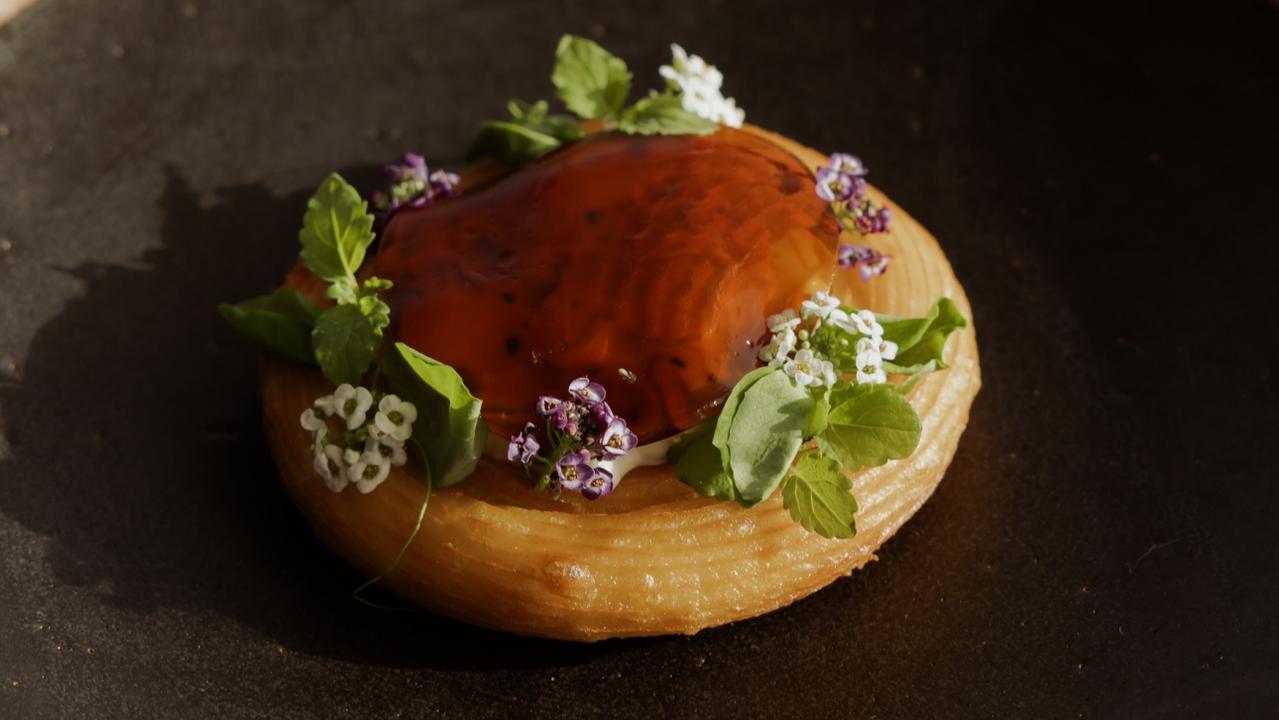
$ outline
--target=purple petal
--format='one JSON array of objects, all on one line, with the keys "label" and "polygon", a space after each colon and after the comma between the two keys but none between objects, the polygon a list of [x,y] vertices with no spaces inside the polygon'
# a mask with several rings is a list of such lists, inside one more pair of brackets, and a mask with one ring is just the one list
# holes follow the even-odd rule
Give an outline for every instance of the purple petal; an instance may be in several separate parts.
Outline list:
[{"label": "purple petal", "polygon": [[594,476],[595,470],[589,465],[590,455],[587,450],[583,449],[565,454],[557,464],[556,471],[560,481],[560,487],[569,490],[577,490]]},{"label": "purple petal", "polygon": [[614,488],[614,478],[610,467],[606,467],[606,463],[601,463],[591,478],[583,483],[580,489],[581,495],[590,500],[595,500],[610,494]]},{"label": "purple petal", "polygon": [[845,269],[853,267],[859,262],[873,259],[877,257],[877,253],[868,247],[846,243],[841,243],[838,249],[838,253],[837,258],[839,267]]},{"label": "purple petal", "polygon": [[607,427],[612,420],[616,417],[607,402],[601,402],[590,407],[590,413],[592,418],[596,424],[602,427]]},{"label": "purple petal", "polygon": [[638,441],[636,435],[630,431],[625,421],[620,418],[614,418],[607,426],[601,439],[601,444],[605,453],[614,456],[624,455],[635,447]]},{"label": "purple petal", "polygon": [[535,404],[534,409],[535,414],[541,417],[548,417],[554,415],[560,409],[564,402],[557,398],[549,396],[540,396]]},{"label": "purple petal", "polygon": [[606,396],[606,392],[602,385],[590,381],[588,377],[580,377],[572,381],[568,389],[571,395],[589,406],[592,406],[598,403],[603,402]]},{"label": "purple petal", "polygon": [[816,192],[819,197],[829,202],[843,201],[852,197],[853,189],[853,177],[844,173],[838,172],[828,168],[820,168],[816,174]]},{"label": "purple petal", "polygon": [[861,278],[864,282],[868,282],[878,276],[886,272],[891,256],[883,255],[875,259],[862,262],[857,265],[860,273]]},{"label": "purple petal", "polygon": [[829,156],[828,167],[836,171],[860,178],[868,174],[868,171],[863,162],[857,157],[853,155],[845,153],[835,153]]}]

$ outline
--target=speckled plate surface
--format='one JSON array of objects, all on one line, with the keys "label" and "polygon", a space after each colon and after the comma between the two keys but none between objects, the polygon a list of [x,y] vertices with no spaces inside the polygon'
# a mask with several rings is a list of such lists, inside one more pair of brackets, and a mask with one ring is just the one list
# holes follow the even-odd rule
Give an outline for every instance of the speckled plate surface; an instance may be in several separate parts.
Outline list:
[{"label": "speckled plate surface", "polygon": [[[1279,503],[1266,441],[1279,422],[1273,362],[1279,331],[1269,309],[1276,259],[1273,169],[1279,162],[1266,101],[1279,93],[1275,11],[1267,2],[1214,4],[1212,11],[1078,5],[845,3],[378,3],[104,3],[40,0],[0,30],[0,614],[0,718],[592,717],[1258,717],[1279,702],[1279,654],[1273,610],[1279,598],[1279,560],[1271,530]],[[650,85],[672,39],[715,61],[750,120],[819,148],[860,152],[883,190],[940,238],[980,322],[984,386],[950,470],[934,496],[867,568],[784,610],[689,637],[612,641],[588,646],[508,637],[421,613],[375,612],[348,598],[359,577],[315,540],[280,488],[261,432],[254,352],[220,324],[212,305],[270,288],[289,266],[305,194],[329,168],[367,182],[377,164],[411,147],[441,162],[458,156],[476,122],[500,112],[507,97],[545,93],[554,41],[565,31],[601,36]]]}]

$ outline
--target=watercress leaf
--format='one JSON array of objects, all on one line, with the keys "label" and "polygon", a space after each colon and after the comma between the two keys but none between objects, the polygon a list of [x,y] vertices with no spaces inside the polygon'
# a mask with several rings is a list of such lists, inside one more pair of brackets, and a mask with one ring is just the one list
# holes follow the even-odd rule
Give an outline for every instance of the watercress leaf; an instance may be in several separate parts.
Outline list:
[{"label": "watercress leaf", "polygon": [[299,236],[302,246],[301,256],[307,267],[317,276],[331,283],[352,276],[363,262],[367,248],[374,238],[372,227],[374,219],[358,192],[337,173],[332,173],[323,181],[309,200]]},{"label": "watercress leaf", "polygon": [[831,396],[831,409],[826,430],[817,437],[818,444],[823,453],[838,460],[850,470],[881,465],[892,459],[901,459],[913,453],[919,441],[921,429],[920,421],[913,407],[891,384],[873,384],[865,385],[843,384],[836,387]]},{"label": "watercress leaf", "polygon": [[851,481],[842,471],[840,464],[834,460],[814,454],[804,456],[797,461],[783,488],[783,504],[793,519],[806,529],[828,538],[850,538],[856,535],[855,515],[857,511],[857,504],[851,492]]},{"label": "watercress leaf", "polygon": [[470,162],[482,157],[491,157],[509,166],[515,167],[529,163],[541,156],[561,146],[561,140],[555,136],[517,122],[499,121],[489,121],[481,125],[466,151],[465,160]]},{"label": "watercress leaf", "polygon": [[721,465],[726,468],[730,467],[728,440],[733,420],[745,392],[759,380],[770,373],[782,371],[776,368],[765,367],[753,370],[739,380],[735,385],[727,399],[716,422],[712,440],[715,447],[721,451]]},{"label": "watercress leaf", "polygon": [[669,449],[667,459],[673,466],[677,478],[701,494],[723,500],[732,500],[736,498],[736,492],[732,480],[723,467],[720,453],[712,441],[714,422],[707,421],[683,436]]},{"label": "watercress leaf", "polygon": [[264,348],[295,362],[314,366],[316,362],[311,340],[311,333],[316,320],[322,312],[322,308],[309,301],[295,289],[286,288],[269,295],[260,296],[237,304],[220,304],[218,308],[220,315],[238,331],[255,341]]},{"label": "watercress leaf", "polygon": [[809,425],[816,404],[812,395],[784,372],[775,371],[762,376],[744,392],[733,416],[726,443],[729,459],[727,466],[743,505],[749,506],[766,499],[781,482],[804,441],[804,431]]},{"label": "watercress leaf", "polygon": [[830,388],[824,388],[813,393],[814,401],[814,408],[808,424],[804,431],[804,438],[812,438],[824,431],[828,424],[828,419],[830,408]]},{"label": "watercress leaf", "polygon": [[359,384],[361,378],[368,369],[375,351],[381,343],[380,335],[369,320],[356,305],[337,305],[325,311],[317,320],[312,335],[315,358],[326,378],[336,385],[344,383]]},{"label": "watercress leaf", "polygon": [[556,62],[551,79],[557,90],[557,95],[569,110],[584,119],[594,119],[614,115],[621,110],[630,91],[632,76],[621,59],[613,55],[591,40],[566,34],[557,47]]},{"label": "watercress leaf", "polygon": [[325,296],[339,304],[351,304],[356,303],[359,295],[357,282],[353,276],[347,276],[334,279],[325,291]]},{"label": "watercress leaf", "polygon": [[894,361],[896,365],[906,367],[936,362],[936,370],[947,367],[942,357],[945,341],[952,332],[967,326],[967,322],[949,298],[939,298],[923,318],[902,318],[885,315],[877,315],[877,320],[884,329],[884,339],[898,344],[898,353]]},{"label": "watercress leaf", "polygon": [[487,426],[480,417],[482,402],[470,393],[462,379],[453,368],[427,356],[402,343],[395,343],[394,347],[383,355],[382,370],[393,392],[416,406],[419,415],[413,426],[412,441],[417,444],[426,456],[432,481],[436,487],[447,487],[462,481],[471,474],[483,452],[488,432]]},{"label": "watercress leaf", "polygon": [[657,134],[667,135],[680,134],[707,135],[719,129],[719,124],[684,109],[679,98],[669,93],[642,98],[621,114],[616,125],[618,129],[630,134],[652,135]]}]

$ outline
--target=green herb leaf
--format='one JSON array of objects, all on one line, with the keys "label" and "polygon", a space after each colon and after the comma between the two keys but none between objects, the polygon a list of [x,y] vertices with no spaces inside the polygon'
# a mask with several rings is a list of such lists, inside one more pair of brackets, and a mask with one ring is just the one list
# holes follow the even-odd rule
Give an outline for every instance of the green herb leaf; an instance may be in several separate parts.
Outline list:
[{"label": "green herb leaf", "polygon": [[566,34],[557,47],[556,62],[551,79],[557,90],[557,95],[571,112],[585,119],[593,119],[614,115],[620,111],[629,95],[632,76],[621,59],[613,55],[591,40]]},{"label": "green herb leaf", "polygon": [[652,135],[657,134],[683,134],[704,135],[713,133],[719,129],[719,124],[684,109],[679,98],[671,94],[664,94],[643,98],[622,113],[617,123],[617,129],[630,134]]},{"label": "green herb leaf", "polygon": [[707,421],[683,436],[668,451],[667,460],[674,465],[676,477],[701,494],[723,500],[736,500],[736,492],[732,479],[724,469],[719,449],[712,443],[714,421]]},{"label": "green herb leaf", "polygon": [[294,288],[277,290],[274,294],[256,297],[238,304],[220,304],[218,308],[220,315],[230,323],[236,330],[254,340],[264,348],[295,362],[314,366],[316,362],[311,339],[311,331],[323,310],[305,298]]},{"label": "green herb leaf", "polygon": [[727,399],[716,422],[713,438],[713,443],[721,452],[721,465],[726,468],[730,467],[730,459],[728,447],[728,438],[731,432],[733,420],[745,392],[764,376],[776,371],[776,368],[763,367],[755,369],[740,379],[735,385]]},{"label": "green herb leaf", "polygon": [[[759,377],[741,395],[731,419],[724,445],[715,444],[723,451],[727,451],[727,466],[743,505],[750,506],[767,498],[781,482],[804,441],[804,431],[808,427],[814,411],[815,401],[808,391],[785,373],[775,368],[768,368],[769,372]],[[720,435],[718,422],[715,436]]]},{"label": "green herb leaf", "polygon": [[857,385],[847,384],[838,387],[832,392],[828,428],[816,438],[823,453],[838,460],[850,470],[881,465],[892,459],[901,459],[913,453],[919,441],[922,426],[913,406],[890,384]]},{"label": "green herb leaf", "polygon": [[482,124],[476,133],[466,151],[465,160],[471,162],[481,157],[491,157],[509,166],[515,167],[529,163],[560,146],[562,142],[553,136],[529,127],[514,122],[500,121],[490,121]]},{"label": "green herb leaf", "polygon": [[508,110],[512,116],[512,122],[565,142],[581,138],[585,135],[578,120],[570,115],[560,114],[548,114],[548,104],[543,99],[531,105],[519,100],[510,100],[508,104]]},{"label": "green herb leaf", "polygon": [[388,304],[378,297],[378,293],[392,287],[392,282],[375,276],[371,276],[363,282],[357,295],[356,304],[364,316],[369,319],[376,332],[380,335],[383,328],[388,327],[390,309]]},{"label": "green herb leaf", "polygon": [[851,493],[851,481],[841,470],[840,464],[834,460],[816,455],[807,455],[797,462],[783,489],[783,503],[793,519],[806,529],[828,538],[850,538],[856,535],[855,516],[857,504]]},{"label": "green herb leaf", "polygon": [[336,385],[344,383],[359,384],[361,378],[368,369],[375,351],[381,343],[380,333],[356,305],[345,304],[332,307],[319,316],[312,334],[315,358],[326,378]]},{"label": "green herb leaf", "polygon": [[471,474],[483,452],[488,432],[487,426],[480,417],[481,401],[472,395],[454,369],[427,356],[402,343],[395,343],[394,348],[383,355],[382,370],[395,394],[415,405],[418,413],[411,440],[427,458],[431,478],[437,487],[447,487],[462,481]]},{"label": "green herb leaf", "polygon": [[333,173],[326,178],[308,201],[302,230],[298,233],[302,246],[301,255],[307,267],[317,276],[329,282],[336,282],[353,276],[363,262],[367,248],[373,239],[373,215],[367,212],[367,204],[355,189],[338,174]]},{"label": "green herb leaf", "polygon": [[877,319],[884,329],[884,339],[897,343],[898,352],[894,362],[898,367],[923,366],[930,362],[936,362],[935,369],[943,369],[947,367],[942,357],[945,341],[952,332],[967,326],[967,322],[949,298],[940,298],[934,304],[927,315],[921,318],[901,318],[885,315],[877,315]]}]

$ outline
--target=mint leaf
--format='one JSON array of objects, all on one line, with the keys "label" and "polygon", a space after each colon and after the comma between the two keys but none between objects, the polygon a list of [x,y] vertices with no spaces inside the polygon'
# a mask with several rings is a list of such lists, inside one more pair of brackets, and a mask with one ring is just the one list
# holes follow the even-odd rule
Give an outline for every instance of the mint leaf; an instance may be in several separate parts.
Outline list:
[{"label": "mint leaf", "polygon": [[218,311],[236,330],[257,342],[264,348],[295,362],[314,366],[316,361],[311,339],[312,328],[323,310],[302,296],[295,288],[279,289],[273,294],[256,297],[238,304],[219,304]]},{"label": "mint leaf", "polygon": [[370,365],[374,352],[381,343],[380,333],[356,305],[345,304],[332,307],[319,316],[312,334],[315,358],[326,378],[336,385],[344,383],[358,384]]},{"label": "mint leaf", "polygon": [[557,89],[557,95],[569,110],[584,119],[594,119],[614,115],[620,111],[629,95],[632,76],[621,59],[613,55],[591,40],[566,34],[557,46],[556,61],[551,80]]},{"label": "mint leaf", "polygon": [[736,492],[731,478],[724,470],[719,449],[712,442],[714,426],[713,421],[707,421],[683,436],[668,450],[667,459],[673,465],[677,478],[701,494],[723,500],[736,500]]},{"label": "mint leaf", "polygon": [[670,94],[644,97],[622,113],[617,123],[617,129],[630,134],[652,135],[657,134],[685,134],[704,135],[713,133],[719,129],[719,124],[684,109],[679,98]]},{"label": "mint leaf", "polygon": [[947,368],[942,356],[945,341],[953,331],[967,327],[967,322],[950,299],[941,297],[933,305],[927,315],[921,318],[901,318],[885,315],[877,315],[877,320],[884,329],[884,339],[897,343],[899,352],[893,362],[899,367],[922,366],[932,361],[936,362],[935,370]]},{"label": "mint leaf", "polygon": [[921,429],[920,421],[913,407],[891,384],[857,385],[839,385],[832,393],[827,429],[816,438],[823,453],[838,460],[850,470],[882,465],[891,459],[901,459],[913,453],[919,441]]},{"label": "mint leaf", "polygon": [[429,357],[402,343],[395,343],[394,348],[384,354],[381,367],[395,394],[417,406],[418,414],[410,440],[426,458],[433,484],[439,487],[448,487],[463,480],[471,474],[483,452],[488,432],[487,426],[480,417],[482,403],[470,393],[458,373],[451,367]]},{"label": "mint leaf", "polygon": [[[766,499],[782,480],[804,441],[804,433],[813,414],[815,402],[807,390],[782,371],[768,367],[769,372],[761,376],[742,393],[731,419],[724,445],[719,448],[727,452],[729,473],[744,505],[749,506]],[[716,437],[720,434],[717,422]]]},{"label": "mint leaf", "polygon": [[855,516],[857,504],[851,493],[851,481],[841,470],[840,464],[834,460],[816,455],[807,455],[797,462],[783,489],[783,503],[793,519],[806,529],[828,538],[850,538],[856,535]]},{"label": "mint leaf", "polygon": [[298,235],[303,247],[301,255],[307,267],[317,276],[329,282],[336,282],[354,275],[364,260],[366,250],[373,239],[373,215],[367,212],[367,204],[355,189],[338,174],[333,172],[323,181],[308,201],[302,229]]}]

